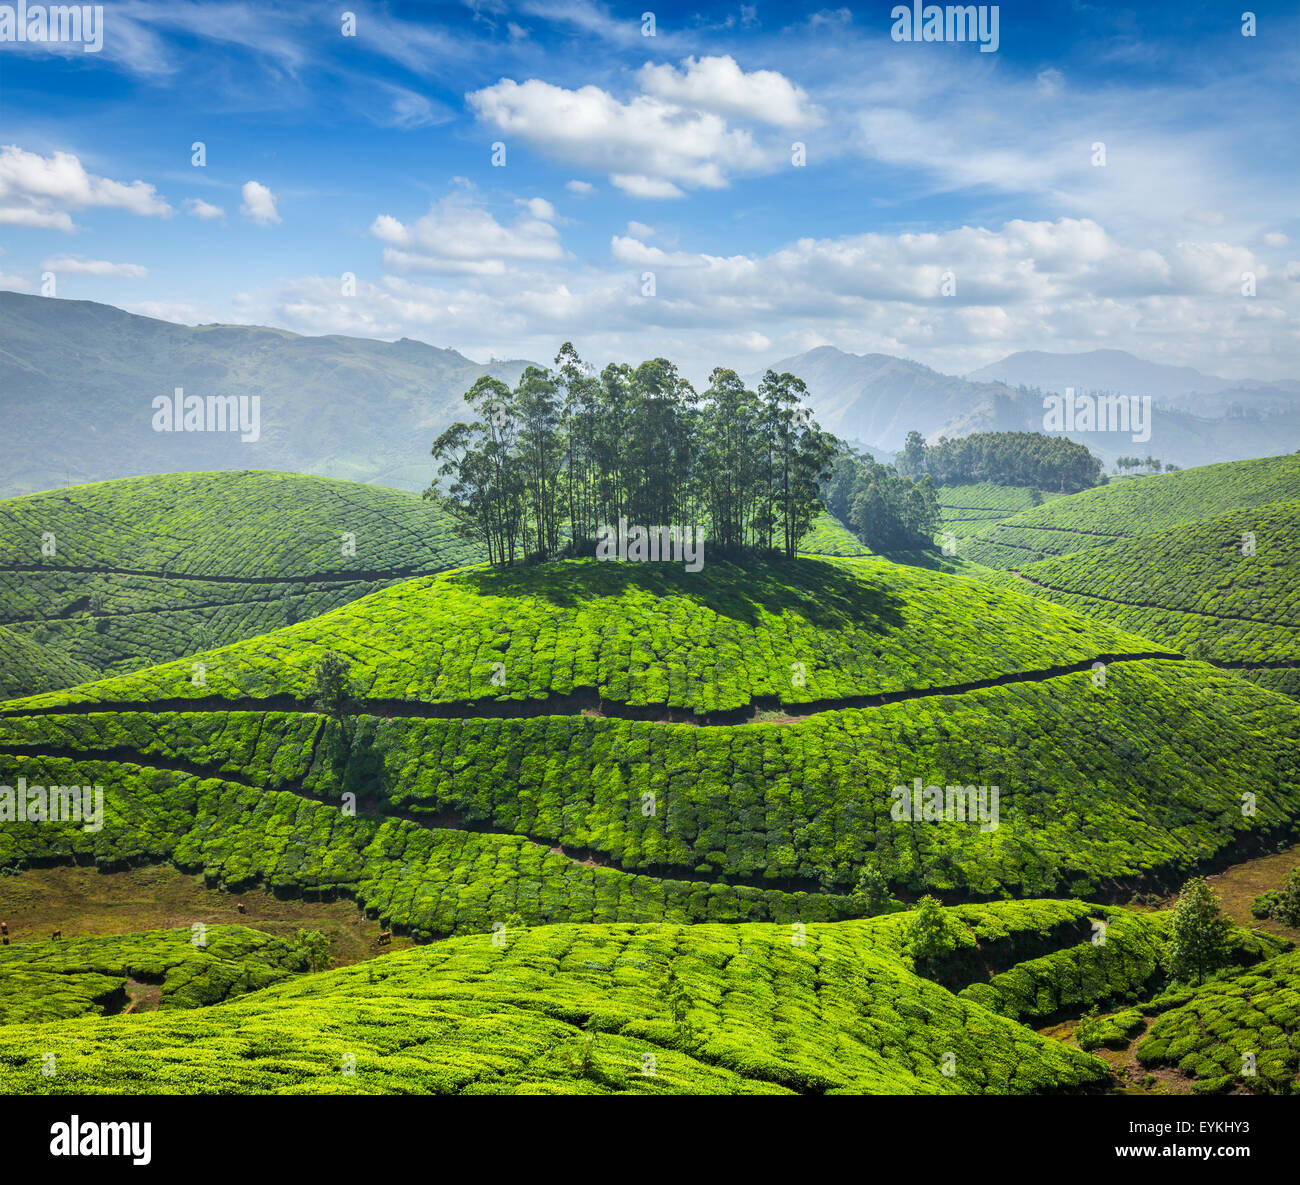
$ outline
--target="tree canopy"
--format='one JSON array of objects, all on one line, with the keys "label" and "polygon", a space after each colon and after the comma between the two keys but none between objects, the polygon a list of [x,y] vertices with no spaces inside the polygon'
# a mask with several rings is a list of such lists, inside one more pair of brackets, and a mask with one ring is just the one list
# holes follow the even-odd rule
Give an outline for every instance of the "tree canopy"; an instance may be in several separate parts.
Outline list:
[{"label": "tree canopy", "polygon": [[482,376],[464,397],[478,418],[453,424],[433,444],[438,480],[424,494],[447,509],[468,535],[482,541],[493,564],[589,553],[601,527],[624,519],[635,525],[707,529],[707,539],[721,549],[779,550],[791,557],[821,507],[819,488],[834,450],[833,438],[821,431],[801,404],[806,385],[797,376],[768,371],[755,392],[732,369],[716,368],[701,395],[662,357],[636,365],[610,363],[597,375],[566,342],[551,369],[527,367],[513,390],[494,377]]}]

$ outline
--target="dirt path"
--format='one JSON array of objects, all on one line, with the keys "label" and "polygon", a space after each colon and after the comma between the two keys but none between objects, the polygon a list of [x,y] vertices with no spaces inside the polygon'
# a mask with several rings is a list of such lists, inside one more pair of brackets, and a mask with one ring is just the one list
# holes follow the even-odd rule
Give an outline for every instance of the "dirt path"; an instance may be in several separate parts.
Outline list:
[{"label": "dirt path", "polygon": [[[756,697],[744,707],[702,714],[665,704],[633,705],[602,698],[595,688],[525,700],[485,700],[434,702],[380,699],[363,700],[358,715],[392,718],[445,719],[517,719],[544,716],[583,716],[709,727],[725,727],[762,722],[792,724],[825,712],[876,708],[915,699],[959,695],[988,688],[1045,681],[1091,670],[1097,661],[1107,665],[1150,660],[1192,662],[1172,649],[1129,653],[1105,653],[1073,663],[1027,671],[1010,672],[988,678],[949,685],[915,688],[800,703],[782,703],[775,697]],[[287,695],[262,698],[229,699],[216,696],[146,701],[99,701],[38,708],[16,708],[0,711],[0,717],[60,716],[112,712],[285,712],[320,715],[312,703]]]}]

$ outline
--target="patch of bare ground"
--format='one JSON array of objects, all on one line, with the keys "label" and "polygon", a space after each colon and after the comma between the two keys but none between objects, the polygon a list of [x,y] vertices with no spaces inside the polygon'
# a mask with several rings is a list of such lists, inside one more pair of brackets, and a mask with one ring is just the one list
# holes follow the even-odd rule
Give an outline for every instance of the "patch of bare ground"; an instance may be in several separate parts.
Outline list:
[{"label": "patch of bare ground", "polygon": [[[1136,1044],[1145,1033],[1149,1019],[1123,1050],[1100,1048],[1090,1051],[1106,1063],[1112,1075],[1111,1093],[1127,1095],[1187,1095],[1192,1093],[1192,1079],[1171,1068],[1148,1069],[1138,1062],[1135,1054]],[[1074,1036],[1079,1020],[1073,1019],[1038,1030],[1039,1034],[1079,1048]]]},{"label": "patch of bare ground", "polygon": [[413,945],[410,939],[394,935],[391,944],[378,946],[379,922],[366,919],[353,900],[341,899],[329,902],[277,898],[259,887],[240,894],[205,888],[202,876],[185,874],[170,865],[151,865],[106,874],[87,867],[53,867],[0,876],[0,918],[7,922],[12,943],[49,939],[54,930],[61,930],[65,939],[192,926],[196,922],[245,925],[280,937],[292,937],[299,928],[320,931],[332,940],[331,951],[338,967]]},{"label": "patch of bare ground", "polygon": [[128,977],[127,982],[127,992],[130,1000],[122,1011],[126,1013],[135,1013],[157,1010],[161,997],[162,985],[144,983]]}]

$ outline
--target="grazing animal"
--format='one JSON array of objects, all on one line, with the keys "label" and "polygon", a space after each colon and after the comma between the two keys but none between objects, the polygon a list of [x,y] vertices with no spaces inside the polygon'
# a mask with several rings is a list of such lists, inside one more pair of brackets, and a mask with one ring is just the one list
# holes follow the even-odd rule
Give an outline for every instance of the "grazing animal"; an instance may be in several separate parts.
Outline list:
[{"label": "grazing animal", "polygon": [[0,937],[0,942],[5,946],[9,946],[9,938],[7,934]]},{"label": "grazing animal", "polygon": [[9,931],[8,930],[7,922],[0,921],[0,935],[7,935]]},{"label": "grazing animal", "polygon": [[237,903],[237,910],[239,914],[246,914],[246,906],[242,903]]},{"label": "grazing animal", "polygon": [[379,944],[386,944],[390,942],[392,937],[392,933],[391,930],[385,930],[380,932],[377,940]]},{"label": "grazing animal", "polygon": [[52,934],[52,940],[62,939],[62,933],[61,929],[55,929]]}]

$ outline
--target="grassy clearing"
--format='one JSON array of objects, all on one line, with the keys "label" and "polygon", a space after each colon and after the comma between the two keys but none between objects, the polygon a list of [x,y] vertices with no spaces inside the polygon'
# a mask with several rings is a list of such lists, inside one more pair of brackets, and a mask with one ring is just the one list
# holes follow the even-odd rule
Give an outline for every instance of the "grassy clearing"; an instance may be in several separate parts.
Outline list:
[{"label": "grassy clearing", "polygon": [[66,939],[109,936],[137,930],[167,930],[191,927],[196,921],[211,925],[245,925],[280,938],[292,938],[299,929],[318,930],[327,937],[337,966],[350,965],[388,949],[402,949],[412,944],[410,938],[394,935],[390,946],[377,944],[381,923],[364,915],[351,900],[280,899],[258,886],[235,894],[206,886],[203,876],[183,873],[170,864],[151,864],[114,872],[79,865],[33,868],[0,878],[0,915],[8,924],[13,946],[47,939],[54,930],[61,930]]}]

